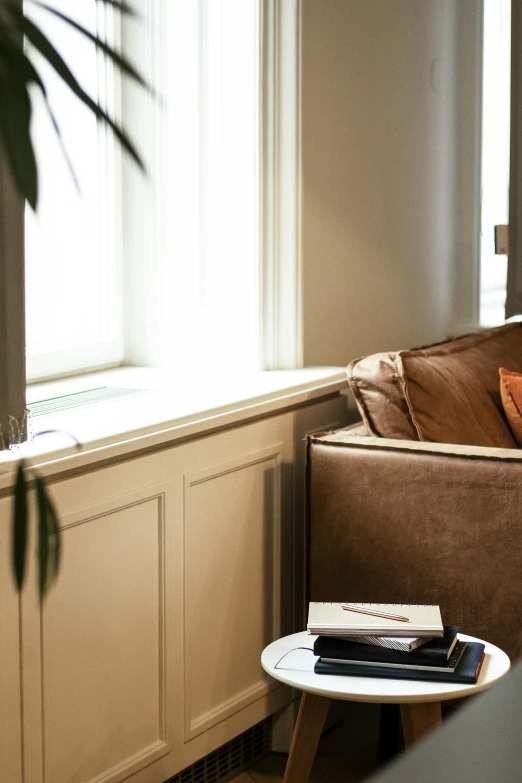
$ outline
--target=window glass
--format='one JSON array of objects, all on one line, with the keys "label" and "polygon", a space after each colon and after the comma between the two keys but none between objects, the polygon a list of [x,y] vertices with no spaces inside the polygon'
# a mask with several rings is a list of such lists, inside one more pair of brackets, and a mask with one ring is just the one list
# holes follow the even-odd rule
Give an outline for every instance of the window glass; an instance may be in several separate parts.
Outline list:
[{"label": "window glass", "polygon": [[[259,191],[260,15],[259,0],[168,0],[121,28],[123,49],[158,89],[155,101],[131,84],[141,97],[127,101],[127,84],[123,83],[123,122],[147,164],[149,177],[138,176],[133,163],[123,156],[120,168],[113,141],[44,64],[38,61],[81,188],[77,193],[43,105],[36,107],[32,129],[40,168],[40,198],[37,216],[27,211],[26,234],[27,276],[27,349],[29,377],[33,379],[121,362],[175,366],[187,373],[217,364],[259,369]],[[118,85],[110,68],[88,41],[39,9],[38,18],[88,93],[102,98],[111,112],[115,111]],[[75,4],[62,0],[60,6],[94,32],[111,16],[94,0]]]},{"label": "window glass", "polygon": [[509,197],[510,96],[510,0],[484,0],[483,80],[482,159],[480,298],[480,323],[484,326],[493,326],[503,323],[505,319],[504,309],[506,296],[507,256],[494,254],[494,225],[508,223]]}]

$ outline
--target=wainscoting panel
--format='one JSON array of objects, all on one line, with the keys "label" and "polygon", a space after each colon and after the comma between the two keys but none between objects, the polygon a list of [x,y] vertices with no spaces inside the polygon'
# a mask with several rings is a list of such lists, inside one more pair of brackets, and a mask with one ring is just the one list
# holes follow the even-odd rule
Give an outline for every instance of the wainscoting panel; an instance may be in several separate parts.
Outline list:
[{"label": "wainscoting panel", "polygon": [[276,637],[302,627],[304,526],[304,433],[343,422],[341,399],[334,397],[142,454],[55,479],[49,486],[59,512],[63,538],[62,569],[42,608],[38,598],[34,539],[29,546],[29,575],[20,606],[9,569],[10,498],[0,500],[0,641],[0,782],[25,783],[163,783],[292,702],[292,691],[264,674],[259,661],[262,649]]},{"label": "wainscoting panel", "polygon": [[280,587],[281,469],[282,442],[274,445],[185,475],[184,493],[185,589],[184,601],[185,653],[185,742],[190,740],[266,694],[277,685],[262,672],[258,652],[279,634]]},{"label": "wainscoting panel", "polygon": [[0,525],[0,779],[14,783],[22,783],[21,707],[20,627],[19,600],[14,586],[10,561],[11,551],[11,498],[0,500],[0,515],[4,524]]},{"label": "wainscoting panel", "polygon": [[43,739],[43,783],[115,783],[168,752],[165,715],[165,550],[164,493],[150,488],[109,503],[86,518],[72,514],[62,521],[64,560],[58,584],[47,600],[41,618],[41,652]]}]

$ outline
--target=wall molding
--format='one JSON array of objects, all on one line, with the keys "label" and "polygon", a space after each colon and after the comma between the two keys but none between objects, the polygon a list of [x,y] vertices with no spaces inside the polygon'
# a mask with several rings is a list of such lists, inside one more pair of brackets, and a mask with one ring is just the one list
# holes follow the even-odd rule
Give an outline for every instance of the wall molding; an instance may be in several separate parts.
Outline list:
[{"label": "wall molding", "polygon": [[271,633],[273,638],[278,638],[280,630],[281,581],[280,577],[281,559],[281,525],[282,485],[281,466],[284,443],[277,443],[270,447],[264,448],[226,461],[214,464],[202,469],[184,474],[184,505],[183,517],[184,539],[184,657],[183,666],[185,743],[189,741],[275,689],[276,685],[265,676],[260,667],[260,678],[249,686],[199,716],[194,717],[192,713],[191,692],[191,681],[192,675],[190,653],[191,631],[189,606],[190,602],[190,580],[191,560],[190,537],[191,509],[191,493],[194,487],[232,473],[265,463],[272,466],[274,482],[271,513],[272,527],[272,612]]},{"label": "wall molding", "polygon": [[[170,753],[172,749],[166,714],[167,710],[167,691],[168,685],[166,651],[166,620],[167,616],[166,571],[166,532],[165,505],[167,485],[163,483],[144,488],[65,515],[60,526],[62,533],[111,515],[151,502],[157,502],[158,545],[158,717],[159,732],[157,740],[100,774],[89,779],[89,783],[119,783],[149,764]],[[41,783],[47,783],[45,756],[45,697],[44,641],[45,631],[43,609],[45,605],[40,605],[39,614],[39,661],[41,716],[41,745],[42,749],[41,772]]]}]

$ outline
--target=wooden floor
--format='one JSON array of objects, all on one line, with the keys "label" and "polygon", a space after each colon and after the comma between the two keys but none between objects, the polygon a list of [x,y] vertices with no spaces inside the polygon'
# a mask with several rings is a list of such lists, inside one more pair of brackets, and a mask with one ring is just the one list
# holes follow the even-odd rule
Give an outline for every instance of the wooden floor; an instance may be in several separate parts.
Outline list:
[{"label": "wooden floor", "polygon": [[[351,704],[343,703],[344,715],[336,716],[336,722],[324,732],[321,738],[310,778],[310,783],[358,783],[368,777],[378,766],[378,737],[379,715],[377,705],[367,704]],[[233,783],[282,783],[287,755],[272,753],[263,759],[250,769],[233,779]]]}]

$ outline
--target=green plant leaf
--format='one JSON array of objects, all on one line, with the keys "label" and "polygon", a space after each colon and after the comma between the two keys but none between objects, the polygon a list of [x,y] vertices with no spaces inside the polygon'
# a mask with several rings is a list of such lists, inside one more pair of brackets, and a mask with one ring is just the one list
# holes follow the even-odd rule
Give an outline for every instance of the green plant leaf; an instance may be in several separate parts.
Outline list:
[{"label": "green plant leaf", "polygon": [[49,63],[80,101],[94,113],[98,120],[103,122],[110,127],[122,146],[138,165],[140,169],[144,170],[144,165],[136,149],[128,137],[109,115],[84,91],[61,56],[35,24],[22,15],[16,15],[21,30],[27,38]]},{"label": "green plant leaf", "polygon": [[47,495],[49,520],[50,526],[50,543],[53,549],[52,570],[52,576],[53,580],[57,578],[61,563],[62,540],[59,525],[58,516],[54,505],[49,495]]},{"label": "green plant leaf", "polygon": [[25,474],[25,465],[22,459],[19,464],[18,468],[13,501],[14,505],[12,518],[13,522],[12,537],[12,561],[15,580],[19,592],[23,585],[25,574],[27,543],[28,519],[27,492],[27,486]]},{"label": "green plant leaf", "polygon": [[42,476],[38,475],[35,478],[35,484],[38,513],[38,524],[39,538],[38,549],[39,571],[39,584],[40,596],[43,598],[48,589],[57,576],[60,564],[61,544],[57,514],[48,493],[45,480]]},{"label": "green plant leaf", "polygon": [[128,60],[121,55],[98,36],[92,33],[73,19],[64,14],[60,11],[39,0],[34,0],[35,4],[44,9],[53,15],[65,22],[94,43],[99,48],[116,64],[121,71],[129,76],[146,89],[150,91],[150,87],[140,74]]},{"label": "green plant leaf", "polygon": [[[131,17],[137,17],[138,15],[135,8],[130,5],[122,0],[100,0],[103,4],[111,6],[123,14],[125,14]],[[44,5],[38,0],[29,0],[33,5],[42,6]]]},{"label": "green plant leaf", "polygon": [[65,160],[71,176],[77,190],[80,191],[80,186],[71,160],[64,142],[59,125],[48,100],[46,91],[42,87],[42,92],[47,111],[57,137]]},{"label": "green plant leaf", "polygon": [[35,209],[37,198],[37,170],[34,152],[29,130],[30,126],[31,108],[28,85],[34,81],[44,91],[44,86],[39,76],[23,50],[21,33],[10,27],[0,20],[0,133],[3,139],[6,155],[13,178],[21,194]]},{"label": "green plant leaf", "polygon": [[57,577],[61,561],[61,551],[62,541],[59,526],[58,516],[56,510],[46,486],[44,478],[39,478],[41,479],[46,506],[49,551],[48,564],[48,584],[50,585]]},{"label": "green plant leaf", "polygon": [[39,588],[40,596],[43,597],[46,591],[48,581],[48,569],[49,543],[47,519],[47,507],[45,493],[45,489],[41,484],[42,479],[38,476],[35,480],[36,495],[38,514],[38,552],[39,574]]},{"label": "green plant leaf", "polygon": [[31,106],[27,82],[12,72],[8,77],[0,79],[0,132],[2,136],[6,153],[13,178],[22,195],[26,198],[33,209],[37,207],[37,173],[36,162],[30,134]]},{"label": "green plant leaf", "polygon": [[57,137],[65,160],[74,183],[79,191],[79,183],[71,160],[66,148],[61,132],[60,128],[55,115],[49,102],[46,88],[38,72],[28,57],[24,55],[24,62],[20,67],[24,69],[28,80],[35,83],[39,87],[42,94],[47,111]]},{"label": "green plant leaf", "polygon": [[[104,4],[112,6],[118,11],[131,17],[137,17],[138,15],[136,9],[127,3],[122,0],[99,0]],[[39,0],[33,0],[37,2]]]},{"label": "green plant leaf", "polygon": [[[123,148],[144,172],[144,166],[140,156],[126,133],[105,110],[84,91],[62,58],[38,27],[27,18],[18,4],[4,0],[3,6],[9,17],[0,16],[0,133],[9,167],[16,185],[22,196],[35,210],[37,205],[38,185],[38,174],[34,151],[29,131],[31,112],[29,85],[34,82],[41,90],[47,110],[75,185],[79,189],[77,178],[71,161],[64,144],[59,125],[49,102],[44,84],[29,58],[23,51],[22,42],[25,35],[50,64],[78,98],[85,105],[94,113],[98,120],[110,127]],[[128,61],[104,42],[61,13],[39,0],[32,0],[34,4],[58,16],[95,42],[114,62],[125,73],[148,89],[144,80]],[[125,14],[135,16],[134,9],[122,0],[99,0]]]},{"label": "green plant leaf", "polygon": [[2,46],[0,50],[0,60],[5,59],[4,55],[7,55],[7,59],[11,58],[11,70],[14,71],[14,79],[22,77],[25,82],[30,83],[35,83],[39,88],[42,94],[47,111],[56,134],[72,178],[79,191],[79,184],[71,161],[64,143],[60,128],[48,99],[46,88],[39,74],[33,64],[21,49],[13,45],[9,46],[8,33],[6,34],[5,26],[0,26],[0,39],[2,42]]}]

